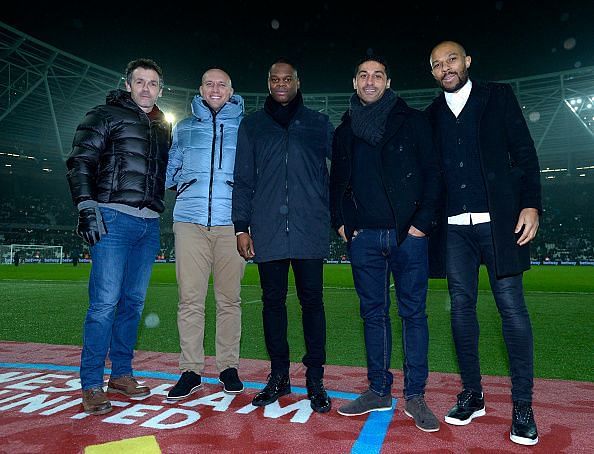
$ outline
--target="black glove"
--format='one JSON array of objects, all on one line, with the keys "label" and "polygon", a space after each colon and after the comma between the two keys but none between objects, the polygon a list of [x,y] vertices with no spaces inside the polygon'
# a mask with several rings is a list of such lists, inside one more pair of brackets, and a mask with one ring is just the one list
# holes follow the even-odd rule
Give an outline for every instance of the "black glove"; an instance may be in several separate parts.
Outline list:
[{"label": "black glove", "polygon": [[78,204],[79,214],[76,232],[81,238],[91,246],[94,246],[107,232],[106,226],[102,218],[101,213],[95,201],[85,201]]}]

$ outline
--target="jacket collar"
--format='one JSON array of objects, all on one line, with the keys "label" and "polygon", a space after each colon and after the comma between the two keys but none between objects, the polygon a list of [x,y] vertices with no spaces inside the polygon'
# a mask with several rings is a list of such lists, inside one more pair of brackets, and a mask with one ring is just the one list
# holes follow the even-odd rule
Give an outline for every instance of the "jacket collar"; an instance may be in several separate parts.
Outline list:
[{"label": "jacket collar", "polygon": [[[489,83],[484,81],[477,81],[473,79],[472,89],[469,97],[477,98],[479,103],[479,115],[482,116],[491,92],[491,87]],[[449,108],[445,99],[445,95],[443,90],[434,100],[429,107],[430,112],[436,108]]]},{"label": "jacket collar", "polygon": [[[129,109],[140,112],[148,116],[134,101],[131,97],[131,95],[128,91],[120,89],[110,91],[107,95],[106,100],[106,104],[113,105]],[[165,117],[163,113],[155,103],[151,116],[155,118],[159,121],[165,121]]]}]

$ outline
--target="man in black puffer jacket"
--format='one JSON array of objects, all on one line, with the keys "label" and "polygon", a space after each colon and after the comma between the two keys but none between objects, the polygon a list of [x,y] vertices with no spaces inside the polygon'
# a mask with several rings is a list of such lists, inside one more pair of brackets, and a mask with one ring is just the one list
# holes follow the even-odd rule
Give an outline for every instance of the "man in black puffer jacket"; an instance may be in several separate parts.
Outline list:
[{"label": "man in black puffer jacket", "polygon": [[90,246],[92,265],[89,283],[89,307],[84,324],[80,373],[84,410],[91,414],[105,414],[113,409],[103,390],[105,359],[108,353],[112,364],[112,371],[107,390],[131,397],[142,397],[150,394],[149,388],[138,383],[133,377],[132,362],[138,327],[155,257],[159,249],[159,215],[164,209],[165,175],[171,138],[171,127],[155,103],[162,94],[163,81],[161,68],[151,59],[139,59],[130,62],[126,69],[126,90],[114,90],[109,93],[105,105],[98,106],[89,111],[75,133],[72,151],[67,161],[67,176],[73,201],[79,210],[77,233]]}]

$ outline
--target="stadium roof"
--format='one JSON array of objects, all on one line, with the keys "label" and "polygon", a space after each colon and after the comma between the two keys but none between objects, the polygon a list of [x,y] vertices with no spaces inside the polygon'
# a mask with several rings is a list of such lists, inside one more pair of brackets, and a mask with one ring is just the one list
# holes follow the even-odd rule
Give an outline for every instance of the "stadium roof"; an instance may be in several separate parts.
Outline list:
[{"label": "stadium roof", "polygon": [[[63,166],[63,161],[69,153],[74,131],[86,112],[92,107],[104,103],[106,91],[124,86],[121,74],[62,51],[0,22],[0,156],[15,155],[42,160],[50,167]],[[509,80],[521,104],[537,149],[542,168],[574,170],[594,165],[594,67],[586,67],[573,70]],[[303,100],[308,107],[327,113],[336,126],[347,107],[351,93],[306,93]],[[158,106],[180,119],[188,115],[190,101],[196,93],[196,88],[166,86]],[[440,91],[437,87],[417,90],[403,90],[398,93],[413,107],[424,109]],[[267,93],[239,93],[244,97],[247,113],[253,112],[262,106]]]}]

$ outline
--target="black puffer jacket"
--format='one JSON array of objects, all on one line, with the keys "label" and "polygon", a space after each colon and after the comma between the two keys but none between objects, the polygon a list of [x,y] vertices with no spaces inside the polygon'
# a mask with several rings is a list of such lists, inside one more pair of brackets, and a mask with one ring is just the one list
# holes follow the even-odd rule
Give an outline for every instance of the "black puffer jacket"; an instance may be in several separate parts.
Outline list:
[{"label": "black puffer jacket", "polygon": [[74,138],[72,151],[66,163],[68,169],[67,176],[74,204],[87,200],[94,200],[98,202],[124,204],[141,209],[146,207],[157,212],[163,212],[164,208],[165,176],[171,139],[171,128],[161,111],[151,113],[153,120],[134,102],[128,92],[121,90],[114,90],[108,94],[105,105],[98,106],[89,111],[77,129]]}]

